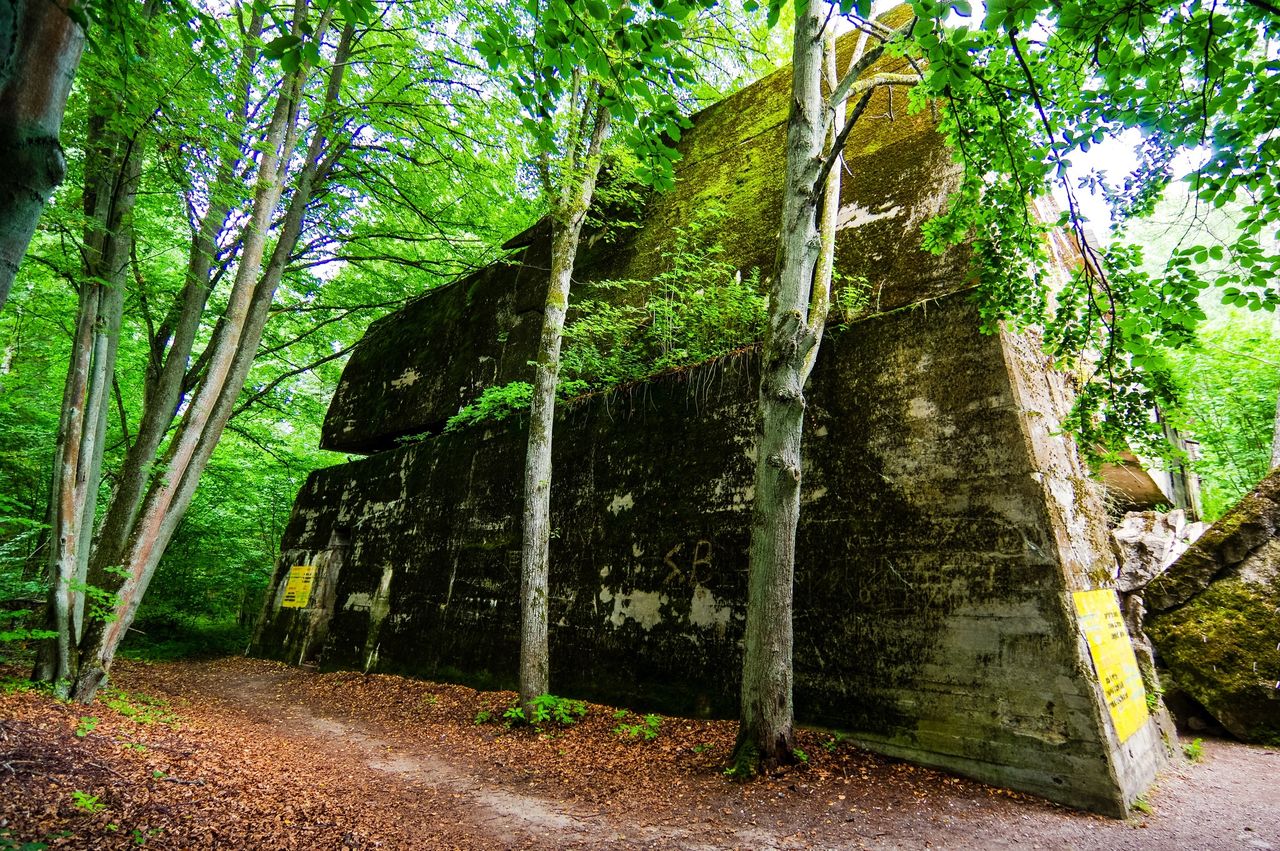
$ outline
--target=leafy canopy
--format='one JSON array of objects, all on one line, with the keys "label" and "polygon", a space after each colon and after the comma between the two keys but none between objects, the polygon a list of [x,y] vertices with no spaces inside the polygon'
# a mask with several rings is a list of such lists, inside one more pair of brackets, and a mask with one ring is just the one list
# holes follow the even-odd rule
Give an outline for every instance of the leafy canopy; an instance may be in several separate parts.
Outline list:
[{"label": "leafy canopy", "polygon": [[505,74],[521,105],[521,123],[534,141],[536,154],[554,154],[572,146],[572,140],[585,135],[580,128],[555,119],[574,112],[586,90],[596,90],[602,107],[625,128],[625,144],[638,156],[637,178],[662,190],[674,185],[675,143],[690,124],[682,113],[681,94],[696,84],[695,63],[683,47],[695,24],[698,10],[712,8],[717,0],[654,0],[638,5],[626,0],[527,0],[497,5],[489,23],[482,28],[476,47],[491,69]]},{"label": "leafy canopy", "polygon": [[[986,318],[1048,321],[1048,342],[1061,361],[1079,368],[1083,389],[1074,420],[1087,441],[1117,442],[1130,432],[1160,436],[1148,413],[1154,405],[1176,404],[1168,353],[1191,343],[1204,315],[1197,298],[1212,287],[1227,304],[1274,311],[1280,296],[1274,283],[1280,264],[1275,239],[1280,220],[1280,140],[1274,133],[1280,114],[1276,48],[1280,11],[1264,2],[1188,2],[991,0],[982,17],[953,25],[954,15],[970,16],[969,4],[911,0],[917,16],[913,50],[927,61],[926,81],[914,95],[917,109],[930,102],[944,106],[942,126],[964,168],[963,184],[946,213],[929,227],[930,246],[936,249],[969,237],[974,240]],[[1200,212],[1239,203],[1243,225],[1226,245],[1204,244],[1192,227],[1172,247],[1154,275],[1143,270],[1142,247],[1124,242],[1126,223],[1149,214],[1186,161],[1196,161],[1186,178]],[[1136,131],[1141,135],[1138,167],[1114,187],[1097,170],[1073,180],[1072,163],[1094,146]],[[1111,205],[1118,238],[1108,249],[1094,246],[1076,197],[1079,189],[1101,190]],[[1050,308],[1049,252],[1084,254],[1082,264]],[[1053,208],[1048,189],[1055,182],[1067,198],[1067,209],[1042,224],[1034,212]],[[1068,227],[1075,245],[1050,239],[1049,227]],[[1201,271],[1209,260],[1220,261],[1211,275]]]}]

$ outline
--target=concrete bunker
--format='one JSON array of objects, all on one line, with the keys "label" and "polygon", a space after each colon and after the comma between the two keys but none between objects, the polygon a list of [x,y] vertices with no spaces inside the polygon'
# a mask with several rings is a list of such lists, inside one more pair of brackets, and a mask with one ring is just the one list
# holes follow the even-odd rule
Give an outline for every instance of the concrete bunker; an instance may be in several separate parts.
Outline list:
[{"label": "concrete bunker", "polygon": [[[837,268],[868,280],[873,310],[825,342],[810,387],[796,589],[796,704],[798,720],[847,730],[869,748],[1116,816],[1147,788],[1165,754],[1139,682],[1127,695],[1091,659],[1089,621],[1077,614],[1077,594],[1104,589],[1115,572],[1099,496],[1069,441],[1057,429],[1069,397],[1030,336],[981,333],[964,250],[936,257],[920,250],[920,225],[941,209],[956,178],[952,160],[925,114],[910,115],[881,92],[848,145]],[[517,421],[440,433],[443,422],[484,387],[525,377],[540,324],[548,239],[536,228],[510,242],[511,258],[431,293],[373,325],[346,368],[326,421],[323,445],[369,457],[313,473],[299,495],[283,544],[273,598],[254,642],[254,653],[296,662],[509,685],[516,676],[518,623],[520,478],[526,436]],[[750,516],[757,354],[745,352],[562,407],[556,427],[552,559],[552,679],[555,692],[683,712],[736,714]],[[583,281],[650,277],[665,235],[710,199],[729,209],[719,239],[739,269],[769,269],[777,225],[789,72],[781,71],[702,112],[683,140],[677,190],[650,198],[639,229],[619,242],[589,239],[576,276]],[[298,606],[284,604],[292,566],[316,566],[314,587]],[[1121,724],[1117,702],[1132,711]]]}]

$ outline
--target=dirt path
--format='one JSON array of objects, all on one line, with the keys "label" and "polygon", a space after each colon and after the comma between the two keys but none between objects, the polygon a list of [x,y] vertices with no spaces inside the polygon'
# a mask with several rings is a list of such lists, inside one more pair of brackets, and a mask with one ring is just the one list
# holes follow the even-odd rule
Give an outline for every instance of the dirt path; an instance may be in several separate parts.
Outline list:
[{"label": "dirt path", "polygon": [[[316,675],[261,661],[229,659],[206,663],[126,666],[117,676],[125,693],[162,697],[182,722],[143,724],[106,706],[80,711],[29,695],[0,696],[0,838],[48,841],[52,847],[86,848],[138,846],[185,848],[372,848],[985,849],[1018,848],[1123,849],[1280,849],[1280,753],[1219,741],[1206,741],[1203,761],[1166,770],[1150,797],[1152,813],[1116,822],[858,751],[815,731],[801,734],[809,763],[778,777],[747,784],[728,783],[718,772],[732,742],[733,724],[665,718],[654,741],[632,741],[616,734],[613,709],[593,706],[580,724],[540,735],[474,722],[478,712],[499,715],[511,696],[382,676]],[[92,813],[74,804],[75,790],[99,799],[103,809]],[[82,736],[88,711],[97,721]],[[117,697],[116,706],[146,705]]]}]

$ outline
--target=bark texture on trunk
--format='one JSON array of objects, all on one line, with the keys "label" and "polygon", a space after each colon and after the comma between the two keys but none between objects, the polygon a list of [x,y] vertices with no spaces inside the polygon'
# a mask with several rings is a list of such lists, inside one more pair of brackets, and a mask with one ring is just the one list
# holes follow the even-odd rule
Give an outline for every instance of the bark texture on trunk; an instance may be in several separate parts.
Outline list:
[{"label": "bark texture on trunk", "polygon": [[801,436],[804,413],[804,387],[813,365],[825,317],[827,291],[815,285],[815,271],[823,249],[819,233],[820,175],[826,143],[826,118],[822,90],[824,44],[822,4],[811,3],[796,15],[793,49],[792,107],[788,122],[784,202],[777,275],[770,294],[760,391],[752,529],[749,553],[748,607],[745,627],[740,729],[732,760],[732,772],[744,776],[794,759],[792,597],[801,479]]},{"label": "bark texture on trunk", "polygon": [[549,669],[548,624],[551,456],[556,389],[565,314],[567,309],[573,269],[583,215],[571,212],[566,222],[553,219],[551,277],[546,298],[531,407],[524,482],[521,602],[520,700],[528,718],[532,718],[531,703],[535,697],[550,692]]},{"label": "bark texture on trunk", "polygon": [[0,0],[0,163],[5,163],[0,172],[0,310],[4,305],[45,203],[65,176],[66,165],[59,139],[61,124],[74,73],[80,61],[84,39],[83,29],[67,15],[67,0]]},{"label": "bark texture on trunk", "polygon": [[47,567],[48,601],[46,611],[46,627],[56,633],[56,637],[41,646],[32,678],[38,681],[59,683],[68,679],[72,669],[71,613],[75,605],[72,587],[79,534],[73,532],[73,521],[78,513],[74,486],[82,443],[82,434],[86,417],[83,408],[89,383],[94,322],[97,312],[98,288],[87,287],[79,300],[77,317],[62,404],[51,485],[49,517],[50,534]]},{"label": "bark texture on trunk", "polygon": [[83,201],[86,221],[82,250],[83,259],[76,330],[62,404],[51,491],[47,624],[58,636],[41,648],[34,678],[63,685],[76,667],[75,649],[82,630],[90,554],[106,438],[106,430],[133,236],[131,222],[141,171],[141,156],[136,138],[105,132],[106,118],[99,117],[90,122]]},{"label": "bark texture on trunk", "polygon": [[533,717],[532,700],[550,691],[548,624],[551,463],[553,425],[564,322],[582,225],[592,200],[600,166],[601,150],[609,131],[610,115],[593,97],[584,104],[582,124],[591,128],[581,141],[581,151],[571,151],[571,161],[565,171],[567,182],[553,204],[551,273],[536,364],[524,480],[523,534],[521,556],[521,633],[519,669],[519,698],[527,720]]}]

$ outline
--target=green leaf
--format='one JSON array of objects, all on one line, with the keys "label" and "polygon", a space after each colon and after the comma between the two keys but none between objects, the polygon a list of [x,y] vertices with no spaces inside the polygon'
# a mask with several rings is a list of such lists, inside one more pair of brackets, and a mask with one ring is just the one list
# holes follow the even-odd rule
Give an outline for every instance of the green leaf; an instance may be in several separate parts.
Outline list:
[{"label": "green leaf", "polygon": [[676,42],[680,40],[682,35],[682,29],[679,24],[672,20],[664,18],[659,18],[656,23],[662,34],[666,39],[672,42]]},{"label": "green leaf", "polygon": [[779,20],[781,11],[785,4],[785,0],[769,0],[767,19],[767,25],[770,29],[776,26]]},{"label": "green leaf", "polygon": [[[297,36],[292,34],[288,34],[277,37],[263,47],[263,54],[271,58],[280,59],[288,52],[295,49],[301,44],[301,39]],[[296,63],[294,67],[296,69]]]},{"label": "green leaf", "polygon": [[673,2],[668,5],[665,11],[668,16],[674,20],[678,21],[682,21],[687,18],[691,10],[689,6],[679,2]]}]

